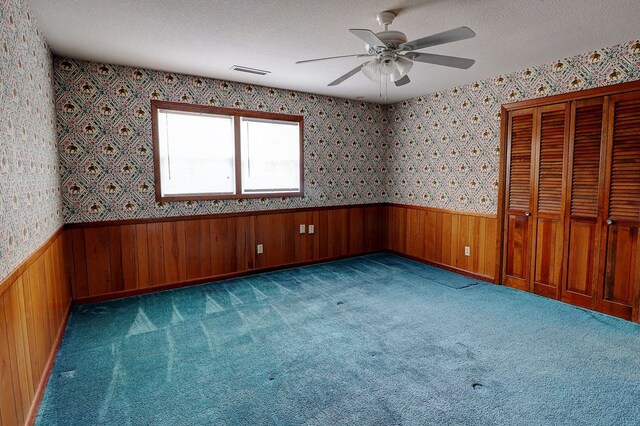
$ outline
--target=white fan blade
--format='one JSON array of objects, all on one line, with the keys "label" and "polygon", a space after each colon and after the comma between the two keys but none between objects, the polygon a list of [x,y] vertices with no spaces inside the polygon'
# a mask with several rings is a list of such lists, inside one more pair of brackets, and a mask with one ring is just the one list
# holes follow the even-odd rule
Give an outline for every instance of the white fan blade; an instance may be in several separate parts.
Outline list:
[{"label": "white fan blade", "polygon": [[371,30],[365,29],[350,29],[349,31],[356,36],[362,40],[371,47],[387,47]]},{"label": "white fan blade", "polygon": [[394,82],[394,84],[398,87],[402,86],[409,83],[410,81],[408,75],[405,75],[404,77]]},{"label": "white fan blade", "polygon": [[343,82],[354,75],[358,73],[366,63],[366,62],[356,67],[342,76],[328,84],[328,86],[335,86]]},{"label": "white fan blade", "polygon": [[371,56],[367,54],[353,54],[351,55],[345,55],[329,57],[320,58],[305,60],[297,61],[296,64],[300,64],[319,61],[335,59],[341,58],[354,57],[362,57]]},{"label": "white fan blade", "polygon": [[475,37],[476,33],[467,27],[461,27],[446,31],[419,39],[407,42],[400,45],[398,51],[411,51],[433,46],[444,44],[467,39]]},{"label": "white fan blade", "polygon": [[404,55],[408,58],[415,61],[426,63],[433,64],[462,69],[469,69],[475,62],[475,60],[471,59],[450,56],[433,54],[416,52],[411,52]]}]

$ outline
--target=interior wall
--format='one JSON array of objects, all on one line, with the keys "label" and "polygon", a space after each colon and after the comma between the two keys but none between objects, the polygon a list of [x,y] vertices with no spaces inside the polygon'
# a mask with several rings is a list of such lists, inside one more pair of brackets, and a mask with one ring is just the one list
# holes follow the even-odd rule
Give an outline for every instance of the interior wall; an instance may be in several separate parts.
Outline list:
[{"label": "interior wall", "polygon": [[497,219],[494,215],[458,212],[419,206],[399,205],[386,206],[385,229],[385,249],[439,267],[492,282],[497,282],[498,274],[497,242],[499,233]]},{"label": "interior wall", "polygon": [[[640,79],[640,45],[637,40],[625,43],[386,106],[191,76],[60,58],[55,59],[55,77],[63,183],[62,193],[66,222],[77,222],[190,215],[385,202],[431,207],[463,212],[495,214],[497,206],[500,124],[500,106],[506,103]],[[149,100],[153,98],[221,106],[301,114],[305,116],[305,198],[187,202],[157,204],[154,199]]]},{"label": "interior wall", "polygon": [[[71,223],[129,219],[140,220],[208,214],[388,202],[404,205],[389,208],[382,235],[386,236],[384,248],[428,262],[492,280],[497,280],[497,224],[495,218],[497,205],[500,132],[500,110],[501,104],[640,79],[640,43],[634,41],[565,59],[386,106],[183,75],[55,57],[55,83],[66,220]],[[155,203],[154,192],[149,99],[159,99],[305,115],[305,197],[261,200]],[[294,224],[273,234],[295,232]],[[257,256],[249,246],[245,255]]]},{"label": "interior wall", "polygon": [[[75,301],[83,303],[127,295],[139,294],[160,289],[211,281],[274,268],[324,261],[383,250],[384,208],[378,204],[368,205],[299,209],[292,211],[219,214],[194,218],[185,217],[106,223],[83,223],[71,225],[68,230],[72,243],[72,263],[74,268],[73,293]],[[300,225],[305,225],[307,231],[299,233]],[[262,253],[255,250],[258,244],[263,245]]]},{"label": "interior wall", "polygon": [[0,361],[0,424],[5,426],[26,424],[34,418],[37,402],[42,395],[67,316],[71,301],[69,274],[65,261],[67,252],[63,224],[52,77],[52,57],[25,0],[3,0],[0,4]]},{"label": "interior wall", "polygon": [[[62,195],[67,223],[207,214],[371,203],[382,202],[385,196],[384,130],[388,127],[385,108],[380,105],[265,87],[150,70],[75,60],[56,57],[54,61],[58,131],[62,172]],[[150,99],[155,99],[302,115],[305,121],[305,197],[159,203],[155,202],[150,108]]]},{"label": "interior wall", "polygon": [[463,212],[495,214],[497,210],[500,133],[500,109],[503,104],[636,80],[640,79],[640,40],[629,42],[570,57],[545,64],[404,101],[388,107],[388,115],[391,125],[389,131],[387,161],[389,178],[387,182],[388,202],[439,208]]},{"label": "interior wall", "polygon": [[51,55],[25,0],[3,0],[0,4],[0,97],[2,104],[0,121],[0,280],[6,277],[12,270],[45,242],[63,224],[60,192],[59,161],[57,150]]},{"label": "interior wall", "polygon": [[30,424],[35,417],[37,408],[44,391],[66,323],[71,303],[70,276],[73,272],[68,268],[70,239],[68,233],[62,229],[55,233],[24,263],[9,276],[8,284],[0,288],[0,425],[6,426]]}]

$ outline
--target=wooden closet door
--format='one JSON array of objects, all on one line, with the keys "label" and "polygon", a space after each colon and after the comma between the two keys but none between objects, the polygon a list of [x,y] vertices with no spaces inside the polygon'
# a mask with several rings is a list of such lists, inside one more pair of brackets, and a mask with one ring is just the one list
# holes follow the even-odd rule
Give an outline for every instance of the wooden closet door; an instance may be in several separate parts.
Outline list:
[{"label": "wooden closet door", "polygon": [[548,297],[559,298],[563,267],[564,231],[563,198],[565,191],[565,150],[569,124],[569,103],[539,107],[537,110],[539,131],[535,132],[537,139],[535,143],[536,160],[534,164],[534,210],[532,227],[533,243],[532,281],[530,291]]},{"label": "wooden closet door", "polygon": [[534,130],[537,126],[537,116],[534,109],[524,109],[510,113],[508,122],[507,161],[506,167],[507,175],[505,191],[506,197],[505,219],[504,224],[503,280],[503,284],[523,290],[529,290],[530,260],[531,245],[530,241],[531,229],[530,215],[532,200],[531,194],[532,188],[533,173],[532,160],[535,154],[533,141],[535,140]]},{"label": "wooden closet door", "polygon": [[603,228],[602,235],[603,245],[601,263],[602,280],[599,290],[597,310],[624,318],[638,321],[638,310],[640,287],[640,242],[638,235],[640,220],[640,92],[611,96],[609,107],[609,119],[607,152],[608,156],[605,187],[606,192],[604,212],[607,216],[606,224]]},{"label": "wooden closet door", "polygon": [[572,102],[571,121],[569,136],[569,149],[568,192],[571,196],[566,199],[565,209],[567,213],[565,238],[566,264],[561,297],[565,302],[591,309],[596,309],[595,297],[598,279],[599,252],[602,218],[599,214],[599,207],[602,202],[605,157],[606,151],[605,147],[607,125],[605,100],[603,97]]}]

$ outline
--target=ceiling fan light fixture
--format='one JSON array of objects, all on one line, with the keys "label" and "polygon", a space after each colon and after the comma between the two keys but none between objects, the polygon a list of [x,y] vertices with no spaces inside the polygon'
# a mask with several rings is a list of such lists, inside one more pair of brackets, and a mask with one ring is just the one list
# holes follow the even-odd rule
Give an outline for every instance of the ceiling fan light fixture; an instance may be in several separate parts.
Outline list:
[{"label": "ceiling fan light fixture", "polygon": [[395,70],[391,75],[391,79],[393,82],[397,81],[406,76],[413,66],[413,62],[407,59],[402,57],[398,57],[395,62]]},{"label": "ceiling fan light fixture", "polygon": [[470,59],[436,54],[416,52],[416,50],[472,38],[476,35],[470,28],[464,26],[410,41],[403,32],[388,29],[397,14],[392,11],[384,11],[377,15],[378,22],[385,30],[375,33],[368,29],[350,29],[349,31],[365,43],[365,53],[350,55],[344,55],[298,61],[297,64],[343,58],[368,56],[374,58],[369,61],[359,65],[328,84],[328,86],[337,86],[361,71],[370,80],[375,83],[382,83],[386,76],[398,87],[406,85],[410,82],[408,74],[412,67],[414,61],[462,69],[467,69],[473,65],[475,61]]},{"label": "ceiling fan light fixture", "polygon": [[397,69],[390,75],[390,80],[393,82],[395,82],[401,79],[401,78],[405,76]]},{"label": "ceiling fan light fixture", "polygon": [[364,75],[374,83],[379,83],[381,80],[380,66],[379,68],[380,61],[377,59],[373,59],[367,63],[362,67],[362,71]]},{"label": "ceiling fan light fixture", "polygon": [[402,57],[398,57],[396,60],[396,63],[398,71],[402,74],[402,76],[406,75],[411,69],[413,65],[413,62],[406,58]]},{"label": "ceiling fan light fixture", "polygon": [[380,73],[384,75],[392,75],[397,68],[394,60],[389,58],[386,58],[380,61]]}]

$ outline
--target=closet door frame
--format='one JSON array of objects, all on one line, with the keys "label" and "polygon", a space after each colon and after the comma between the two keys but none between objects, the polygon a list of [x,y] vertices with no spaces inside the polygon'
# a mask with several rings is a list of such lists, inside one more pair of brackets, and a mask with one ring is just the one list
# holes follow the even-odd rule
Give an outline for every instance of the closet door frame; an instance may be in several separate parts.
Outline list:
[{"label": "closet door frame", "polygon": [[502,105],[500,114],[501,124],[500,157],[498,189],[498,203],[497,208],[498,228],[502,231],[497,233],[497,241],[495,283],[504,285],[504,267],[505,225],[506,219],[505,210],[507,202],[507,179],[508,163],[507,159],[509,132],[509,113],[521,109],[585,99],[640,90],[640,81],[635,81],[596,88],[539,98],[526,100]]}]

